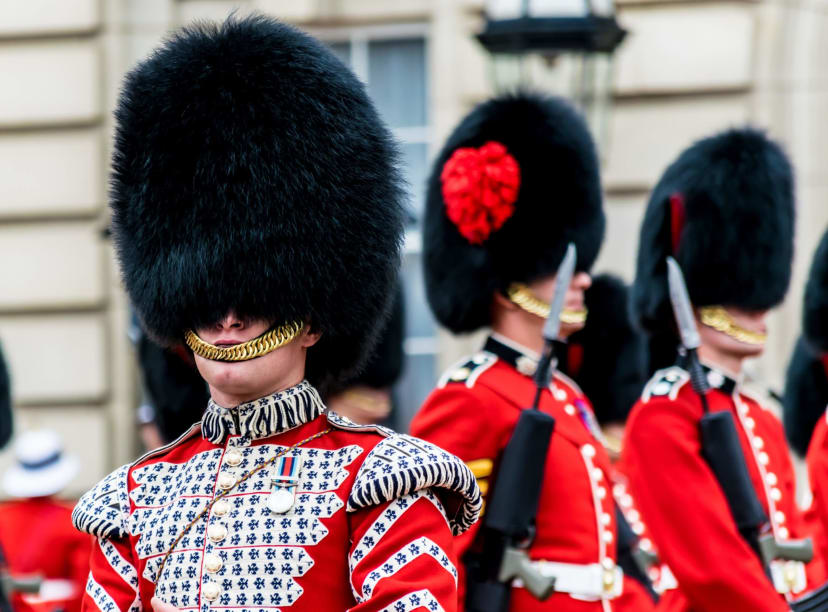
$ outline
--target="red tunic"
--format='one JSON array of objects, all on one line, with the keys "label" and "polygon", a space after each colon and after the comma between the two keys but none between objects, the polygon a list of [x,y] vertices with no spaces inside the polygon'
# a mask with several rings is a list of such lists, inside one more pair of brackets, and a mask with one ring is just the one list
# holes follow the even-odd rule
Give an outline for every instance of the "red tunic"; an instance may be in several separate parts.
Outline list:
[{"label": "red tunic", "polygon": [[[808,449],[806,457],[810,486],[813,495],[812,506],[808,509],[807,516],[818,525],[823,536],[828,535],[828,412],[816,424]],[[821,553],[824,559],[828,559],[828,537],[823,537],[819,543]]]},{"label": "red tunic", "polygon": [[[608,455],[593,433],[595,424],[589,403],[574,383],[558,373],[540,399],[540,410],[555,416],[556,424],[547,456],[536,527],[536,536],[527,553],[533,560],[598,568],[610,568],[617,580],[606,592],[588,595],[556,591],[546,602],[540,602],[518,585],[513,589],[511,610],[526,612],[553,610],[566,611],[651,610],[652,602],[643,591],[626,590],[626,582],[614,562],[616,557],[616,522],[612,491],[612,468]],[[451,371],[431,394],[411,424],[412,433],[443,447],[473,465],[487,460],[493,462],[495,474],[498,460],[512,433],[522,409],[531,405],[536,390],[531,376],[536,361],[531,353],[494,335],[487,343],[485,349]],[[456,539],[455,548],[458,558],[477,545],[478,524]],[[481,482],[485,491],[489,486],[484,475]]]},{"label": "red tunic", "polygon": [[[73,517],[77,526],[98,536],[83,608],[104,610],[149,610],[153,594],[183,610],[284,610],[301,611],[456,610],[457,561],[452,549],[452,534],[465,530],[476,518],[481,499],[472,474],[459,460],[428,443],[374,426],[358,426],[331,413],[326,414],[315,390],[305,383],[284,392],[228,411],[211,403],[201,424],[175,443],[115,472],[82,498]],[[274,478],[290,473],[290,465],[299,469],[290,507],[278,512],[268,508]],[[287,453],[294,458],[284,473],[271,466],[242,479],[255,468],[288,447],[329,428],[333,430]],[[224,489],[230,490],[176,543],[178,535]],[[164,554],[173,551],[158,575]]]},{"label": "red tunic", "polygon": [[[84,588],[89,570],[89,556],[92,540],[88,535],[80,533],[73,528],[71,520],[72,506],[49,497],[42,497],[3,503],[0,507],[0,545],[7,561],[9,573],[16,578],[38,574],[44,579],[65,580],[73,584],[76,594],[71,599],[55,602],[54,608],[44,604],[40,609],[64,609],[68,612],[79,611]],[[20,595],[15,595],[13,603],[16,610],[28,609]]]},{"label": "red tunic", "polygon": [[[689,375],[685,370],[675,367],[657,372],[648,384],[641,399],[634,407],[627,424],[624,457],[632,491],[660,553],[678,579],[679,589],[665,593],[661,606],[665,610],[719,611],[724,610],[789,610],[786,600],[821,586],[825,579],[825,569],[822,558],[818,556],[804,569],[800,563],[791,568],[798,579],[790,594],[780,595],[766,576],[759,560],[739,534],[719,484],[701,454],[699,421],[703,413],[700,399],[688,383]],[[781,424],[775,416],[741,388],[737,382],[716,371],[708,371],[707,378],[713,388],[707,395],[710,411],[730,411],[734,417],[750,476],[757,494],[770,520],[768,527],[778,540],[795,539],[813,535],[795,501],[795,477]]]}]

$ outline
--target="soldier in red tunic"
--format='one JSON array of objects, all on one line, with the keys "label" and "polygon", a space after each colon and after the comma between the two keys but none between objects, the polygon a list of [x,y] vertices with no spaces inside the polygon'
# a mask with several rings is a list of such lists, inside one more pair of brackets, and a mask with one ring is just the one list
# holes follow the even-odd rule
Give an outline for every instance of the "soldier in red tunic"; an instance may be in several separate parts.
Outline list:
[{"label": "soldier in red tunic", "polygon": [[[16,461],[3,474],[3,491],[11,499],[0,505],[0,548],[5,566],[1,569],[12,580],[4,582],[4,586],[10,587],[12,608],[17,612],[31,611],[48,612],[62,610],[66,612],[79,612],[89,567],[88,562],[91,545],[91,537],[73,529],[71,520],[72,504],[55,497],[68,486],[78,473],[79,462],[76,456],[64,452],[62,442],[57,432],[47,429],[26,431],[16,437],[14,448]],[[20,587],[27,582],[30,588],[24,593]]]},{"label": "soldier in red tunic", "polygon": [[[828,399],[828,312],[826,308],[828,291],[828,232],[822,238],[813,259],[805,292],[803,312],[803,332],[796,344],[788,367],[784,395],[784,418],[786,433],[791,445],[798,454],[806,458],[810,486],[813,498],[806,514],[821,526],[823,535],[828,535],[828,417],[826,410]],[[820,544],[823,556],[828,558],[828,538],[824,538]]]},{"label": "soldier in red tunic", "polygon": [[86,610],[222,610],[363,611],[456,610],[458,568],[451,539],[475,522],[482,501],[473,475],[459,459],[426,442],[376,426],[359,426],[326,410],[319,393],[352,375],[370,349],[387,308],[397,270],[403,223],[402,192],[391,138],[355,76],[322,44],[289,26],[261,15],[190,27],[179,32],[128,75],[118,106],[112,197],[112,229],[126,288],[146,331],[164,345],[186,342],[211,393],[202,419],[176,441],[114,471],[81,498],[72,516],[77,528],[96,536],[84,603]]},{"label": "soldier in red tunic", "polygon": [[676,576],[680,588],[664,594],[662,605],[666,610],[788,610],[791,601],[824,584],[825,567],[819,555],[806,564],[786,554],[766,553],[761,560],[752,547],[754,535],[780,545],[813,535],[795,501],[795,477],[782,427],[777,417],[742,386],[742,361],[761,354],[766,335],[765,318],[768,310],[782,301],[789,283],[793,250],[794,208],[792,169],[783,151],[763,134],[750,129],[731,130],[694,143],[668,168],[652,194],[642,226],[633,299],[635,314],[643,327],[657,334],[672,333],[678,347],[666,276],[666,257],[672,254],[684,271],[701,341],[698,351],[708,387],[705,399],[711,414],[724,410],[732,415],[738,440],[734,448],[743,455],[749,477],[746,491],[766,515],[761,524],[745,526],[745,538],[737,527],[725,492],[727,483],[706,460],[713,446],[703,444],[699,425],[705,410],[699,394],[693,389],[685,362],[656,372],[628,419],[623,457],[633,493],[659,551]]},{"label": "soldier in red tunic", "polygon": [[[582,118],[564,101],[539,95],[521,94],[497,98],[476,108],[454,131],[437,160],[430,180],[425,221],[425,277],[430,305],[437,319],[452,332],[461,333],[489,326],[494,330],[481,351],[465,359],[446,373],[412,422],[412,432],[456,453],[473,469],[489,501],[503,480],[498,480],[498,463],[523,409],[531,407],[536,389],[533,378],[544,343],[542,331],[556,283],[556,272],[569,242],[577,246],[577,269],[566,291],[561,331],[562,338],[581,328],[585,319],[584,291],[591,284],[588,272],[598,252],[604,229],[598,163],[593,143]],[[653,603],[643,591],[633,592],[616,560],[617,531],[612,466],[588,400],[572,380],[558,372],[540,394],[539,409],[557,419],[546,458],[536,457],[545,464],[534,537],[526,550],[535,573],[555,579],[554,594],[540,602],[518,580],[512,584],[510,609],[525,612],[545,610],[576,611],[648,610]],[[485,543],[477,526],[455,540],[458,556],[479,553]]]}]

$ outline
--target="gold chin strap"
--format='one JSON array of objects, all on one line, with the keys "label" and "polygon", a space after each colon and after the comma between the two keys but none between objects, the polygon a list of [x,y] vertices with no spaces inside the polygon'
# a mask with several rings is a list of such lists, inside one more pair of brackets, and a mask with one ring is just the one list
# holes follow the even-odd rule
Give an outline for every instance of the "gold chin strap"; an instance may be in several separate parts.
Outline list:
[{"label": "gold chin strap", "polygon": [[[549,316],[550,309],[550,305],[534,296],[526,285],[521,283],[512,283],[507,290],[507,295],[511,301],[525,311],[545,319]],[[565,324],[583,324],[587,318],[588,310],[584,308],[579,310],[564,309],[561,313],[560,318],[561,322]]]},{"label": "gold chin strap", "polygon": [[701,323],[718,331],[723,333],[737,341],[745,344],[754,345],[763,345],[766,341],[766,334],[747,330],[736,324],[723,306],[706,306],[699,309]]},{"label": "gold chin strap", "polygon": [[231,362],[245,361],[263,356],[289,343],[299,335],[305,326],[303,322],[295,322],[274,328],[251,340],[231,346],[221,347],[205,342],[192,330],[186,330],[185,335],[185,341],[188,347],[197,355],[209,360]]}]

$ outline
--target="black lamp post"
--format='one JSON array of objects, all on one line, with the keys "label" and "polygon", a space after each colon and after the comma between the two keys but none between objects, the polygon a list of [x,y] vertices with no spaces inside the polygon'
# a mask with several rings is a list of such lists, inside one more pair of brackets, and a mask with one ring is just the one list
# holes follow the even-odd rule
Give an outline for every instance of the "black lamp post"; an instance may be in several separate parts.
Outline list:
[{"label": "black lamp post", "polygon": [[522,86],[546,90],[570,98],[584,113],[600,145],[605,139],[612,89],[612,54],[628,33],[616,22],[614,0],[486,0],[486,28],[476,37],[491,55],[495,89],[502,91]]}]

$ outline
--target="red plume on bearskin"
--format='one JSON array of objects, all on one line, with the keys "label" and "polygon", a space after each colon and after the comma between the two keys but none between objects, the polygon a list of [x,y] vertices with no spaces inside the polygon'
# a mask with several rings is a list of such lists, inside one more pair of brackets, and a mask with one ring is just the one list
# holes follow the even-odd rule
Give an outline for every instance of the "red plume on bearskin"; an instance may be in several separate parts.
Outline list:
[{"label": "red plume on bearskin", "polygon": [[518,92],[491,99],[472,110],[454,130],[436,159],[429,179],[423,228],[424,277],[429,303],[438,322],[457,334],[490,325],[491,302],[495,293],[505,291],[512,282],[526,283],[555,274],[570,241],[576,244],[579,270],[589,270],[598,253],[605,228],[597,153],[589,131],[581,115],[566,100],[528,92]]},{"label": "red plume on bearskin", "polygon": [[520,182],[520,170],[516,161],[501,143],[490,141],[478,149],[471,147],[458,148],[445,164],[441,173],[442,191],[448,217],[455,224],[462,235],[472,244],[481,244],[494,232],[498,230],[514,213]]}]

